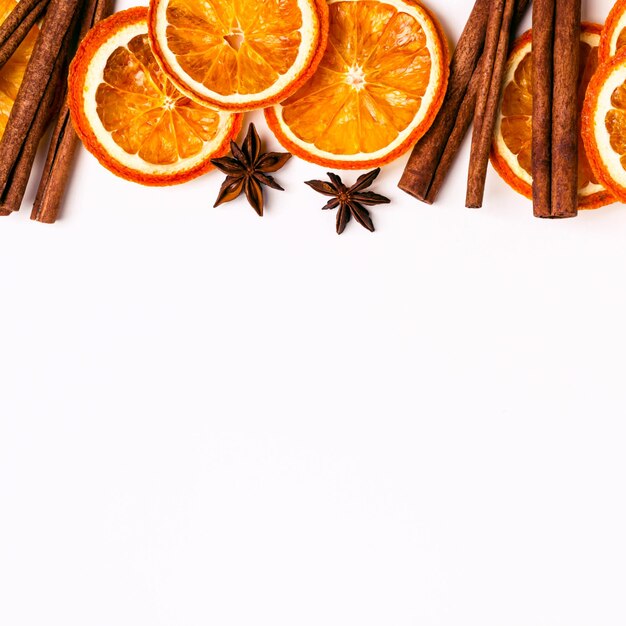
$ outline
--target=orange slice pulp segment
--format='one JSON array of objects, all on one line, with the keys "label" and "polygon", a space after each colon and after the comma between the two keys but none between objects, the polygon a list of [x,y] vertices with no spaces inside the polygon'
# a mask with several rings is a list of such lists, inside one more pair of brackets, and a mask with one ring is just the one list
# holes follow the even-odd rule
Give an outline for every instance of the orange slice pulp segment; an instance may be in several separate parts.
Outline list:
[{"label": "orange slice pulp segment", "polygon": [[175,164],[179,159],[192,157],[200,153],[204,144],[215,136],[218,126],[219,113],[197,104],[182,94],[165,78],[150,51],[147,34],[134,36],[125,46],[118,47],[108,59],[104,70],[103,79],[96,91],[96,101],[98,117],[117,145],[130,154],[135,154],[148,163],[158,165]]}]

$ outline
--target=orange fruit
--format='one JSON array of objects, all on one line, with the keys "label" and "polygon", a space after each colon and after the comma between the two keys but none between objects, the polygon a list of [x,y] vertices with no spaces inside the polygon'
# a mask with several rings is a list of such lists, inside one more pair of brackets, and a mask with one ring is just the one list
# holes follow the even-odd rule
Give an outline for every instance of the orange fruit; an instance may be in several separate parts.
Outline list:
[{"label": "orange fruit", "polygon": [[[528,30],[515,42],[506,66],[501,101],[494,131],[491,155],[491,162],[498,173],[512,188],[528,198],[532,198],[531,142],[532,138],[532,31]],[[596,177],[589,164],[582,140],[579,140],[578,174],[579,209],[592,209],[601,207],[614,201],[612,196]],[[581,62],[579,77],[579,106],[581,110],[588,84],[598,65],[598,50],[601,26],[583,22],[580,41]]]},{"label": "orange fruit", "polygon": [[599,54],[600,62],[604,63],[614,56],[620,49],[626,45],[626,0],[618,0],[614,5],[609,14],[602,30]]},{"label": "orange fruit", "polygon": [[241,116],[211,109],[194,102],[176,88],[162,72],[151,51],[147,31],[147,9],[139,7],[118,13],[100,23],[85,37],[70,67],[68,100],[74,126],[85,147],[109,170],[126,179],[146,185],[168,185],[182,183],[200,175],[212,168],[210,159],[227,153],[230,140],[236,135],[241,125]]},{"label": "orange fruit", "polygon": [[[0,137],[2,136],[19,89],[39,31],[38,27],[34,26],[8,61],[0,71]],[[3,23],[18,3],[14,0],[0,0],[0,23]]]},{"label": "orange fruit", "polygon": [[414,0],[329,0],[330,26],[327,48],[316,72],[297,92],[278,105],[265,110],[267,122],[282,145],[303,159],[329,167],[349,169],[362,169],[376,167],[389,162],[413,146],[431,125],[442,103],[447,88],[449,57],[447,43],[437,22],[421,4]]},{"label": "orange fruit", "polygon": [[279,102],[297,90],[315,70],[325,49],[328,27],[328,11],[324,0],[150,0],[149,34],[155,54],[164,71],[179,89],[200,102],[225,110],[242,111],[260,108]]},{"label": "orange fruit", "polygon": [[622,202],[626,202],[626,47],[605,64],[601,65],[590,83],[585,100],[582,118],[582,133],[591,166],[598,179]]}]

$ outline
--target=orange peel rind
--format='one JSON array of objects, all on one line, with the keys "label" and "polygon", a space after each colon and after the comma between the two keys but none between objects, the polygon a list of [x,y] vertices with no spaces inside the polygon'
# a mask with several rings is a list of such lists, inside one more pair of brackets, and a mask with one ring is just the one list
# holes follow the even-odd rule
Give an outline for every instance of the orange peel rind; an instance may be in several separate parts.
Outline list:
[{"label": "orange peel rind", "polygon": [[626,45],[626,0],[617,0],[612,8],[602,29],[599,51],[599,57],[600,63],[605,63],[611,58],[615,56],[620,49]]},{"label": "orange peel rind", "polygon": [[582,135],[591,166],[598,179],[622,202],[626,202],[626,48],[624,48],[605,64],[601,65],[589,84],[582,113]]}]

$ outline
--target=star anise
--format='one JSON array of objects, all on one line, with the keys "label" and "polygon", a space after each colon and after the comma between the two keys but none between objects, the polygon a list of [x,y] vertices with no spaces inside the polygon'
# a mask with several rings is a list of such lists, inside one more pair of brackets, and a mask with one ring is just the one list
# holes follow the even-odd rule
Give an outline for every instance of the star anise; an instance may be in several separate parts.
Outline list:
[{"label": "star anise", "polygon": [[291,153],[261,152],[262,143],[253,123],[250,123],[244,142],[240,147],[232,140],[230,144],[232,156],[227,156],[210,160],[214,166],[227,175],[220,189],[214,207],[239,197],[243,190],[249,203],[261,217],[264,206],[262,184],[277,190],[284,190],[272,177],[266,174],[280,170],[290,157]]},{"label": "star anise", "polygon": [[338,207],[336,226],[337,234],[341,234],[352,217],[363,227],[373,232],[375,229],[368,210],[363,205],[371,206],[391,202],[388,198],[374,192],[363,190],[371,185],[380,172],[380,167],[359,177],[354,185],[349,188],[345,186],[338,175],[330,172],[327,173],[331,182],[315,180],[305,182],[312,188],[323,195],[333,197],[322,209],[334,209]]}]

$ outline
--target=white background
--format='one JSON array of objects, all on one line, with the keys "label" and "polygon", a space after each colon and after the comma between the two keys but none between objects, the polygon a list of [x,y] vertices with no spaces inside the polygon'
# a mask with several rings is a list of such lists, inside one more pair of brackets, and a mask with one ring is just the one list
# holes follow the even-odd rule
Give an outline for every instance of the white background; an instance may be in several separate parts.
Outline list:
[{"label": "white background", "polygon": [[[30,206],[0,222],[0,292],[2,300],[0,396],[0,623],[4,626],[246,626],[257,624],[272,626],[623,626],[626,620],[626,504],[625,500],[626,208],[617,205],[564,221],[534,220],[530,204],[489,173],[485,208],[474,212],[463,207],[468,145],[435,207],[421,205],[396,188],[405,159],[385,168],[376,189],[392,197],[392,205],[373,208],[374,235],[352,222],[340,238],[334,233],[334,213],[319,210],[325,200],[301,183],[326,171],[293,159],[276,177],[288,191],[269,193],[267,214],[261,220],[243,200],[212,209],[222,175],[213,174],[178,189],[145,189],[113,177],[81,150],[62,221],[51,227],[29,221]],[[470,0],[431,1],[452,41],[457,39],[471,5]],[[604,19],[612,3],[605,0],[584,7],[587,19]],[[269,147],[277,148],[258,114],[253,117]]]}]

